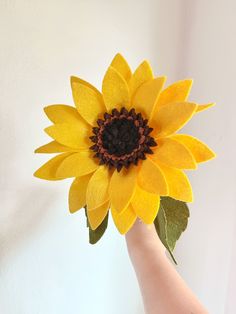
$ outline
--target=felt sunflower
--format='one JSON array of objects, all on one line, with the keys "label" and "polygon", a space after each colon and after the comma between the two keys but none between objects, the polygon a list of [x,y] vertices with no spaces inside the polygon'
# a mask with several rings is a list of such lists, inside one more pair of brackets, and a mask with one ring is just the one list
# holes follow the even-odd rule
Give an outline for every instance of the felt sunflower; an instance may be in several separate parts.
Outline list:
[{"label": "felt sunflower", "polygon": [[85,206],[89,224],[92,230],[96,230],[108,216],[110,210],[115,224],[120,233],[125,234],[131,227],[138,216],[145,224],[151,224],[157,216],[160,205],[160,197],[168,197],[183,202],[192,202],[193,198],[191,186],[184,170],[197,169],[197,164],[212,159],[215,155],[213,151],[201,141],[190,135],[177,133],[195,114],[214,105],[208,104],[201,105],[187,100],[193,80],[188,79],[176,82],[164,89],[166,76],[155,77],[150,66],[147,61],[142,62],[133,74],[126,60],[118,53],[111,63],[103,79],[101,92],[87,82],[77,77],[71,77],[71,86],[75,107],[61,104],[51,105],[44,108],[46,114],[53,124],[44,130],[53,140],[49,143],[36,149],[35,153],[59,153],[33,173],[36,177],[48,180],[59,180],[69,178],[74,178],[69,191],[69,210],[73,213]]}]

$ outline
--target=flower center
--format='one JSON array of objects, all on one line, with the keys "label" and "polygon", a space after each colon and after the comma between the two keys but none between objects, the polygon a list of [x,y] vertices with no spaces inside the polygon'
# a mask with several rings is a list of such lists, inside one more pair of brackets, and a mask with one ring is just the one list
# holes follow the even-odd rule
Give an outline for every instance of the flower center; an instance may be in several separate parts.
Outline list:
[{"label": "flower center", "polygon": [[95,152],[96,152],[93,157],[101,159],[100,160],[99,164],[105,164],[109,166],[109,168],[115,167],[118,172],[124,167],[127,168],[132,164],[137,165],[139,159],[146,160],[146,154],[154,154],[150,147],[158,146],[154,139],[149,134],[154,130],[147,125],[148,120],[143,118],[141,113],[136,113],[134,107],[129,111],[125,108],[123,106],[119,112],[116,108],[112,109],[111,114],[107,113],[104,113],[104,119],[98,119],[97,122],[98,127],[93,127],[93,131],[94,135],[89,137],[94,144],[89,148]]}]

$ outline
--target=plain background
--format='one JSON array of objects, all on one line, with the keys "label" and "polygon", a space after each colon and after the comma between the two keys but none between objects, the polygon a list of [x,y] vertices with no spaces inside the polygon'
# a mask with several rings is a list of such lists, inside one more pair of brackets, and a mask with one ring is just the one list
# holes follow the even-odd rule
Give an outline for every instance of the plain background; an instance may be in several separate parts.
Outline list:
[{"label": "plain background", "polygon": [[134,273],[128,257],[124,238],[119,235],[110,220],[109,230],[100,243],[93,247],[89,243],[83,210],[73,215],[68,214],[67,196],[71,180],[51,182],[36,179],[31,174],[50,157],[32,154],[35,148],[49,141],[43,130],[49,123],[43,112],[43,107],[49,104],[58,103],[72,104],[69,80],[70,75],[80,76],[100,88],[103,75],[113,56],[119,51],[126,57],[133,69],[145,58],[150,61],[157,76],[167,74],[170,83],[176,80],[194,77],[191,99],[200,103],[215,101],[217,106],[194,117],[185,130],[205,141],[217,152],[218,159],[199,166],[198,172],[190,172],[196,202],[190,205],[191,217],[188,228],[177,245],[175,254],[179,264],[177,269],[212,314],[234,314],[236,306],[234,294],[236,287],[236,250],[235,246],[236,228],[236,207],[235,125],[236,105],[235,101],[236,49],[236,2],[232,0],[202,0],[98,1],[42,0],[28,1],[0,0],[0,127],[1,131],[0,178],[0,314],[119,314],[136,314],[143,313],[142,301]]}]

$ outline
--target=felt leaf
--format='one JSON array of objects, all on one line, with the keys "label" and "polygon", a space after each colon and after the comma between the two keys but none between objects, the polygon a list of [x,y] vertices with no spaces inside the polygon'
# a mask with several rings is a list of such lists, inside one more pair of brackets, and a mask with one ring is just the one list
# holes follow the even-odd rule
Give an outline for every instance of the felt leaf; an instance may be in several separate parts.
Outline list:
[{"label": "felt leaf", "polygon": [[104,105],[101,93],[97,91],[95,87],[91,88],[88,84],[81,84],[75,80],[73,81],[72,82],[72,92],[74,101],[77,109],[79,113],[90,125],[95,126],[96,124],[97,119],[102,117],[102,116],[105,111],[105,105]]},{"label": "felt leaf", "polygon": [[69,147],[77,149],[89,149],[92,143],[88,137],[92,134],[90,129],[83,123],[70,124],[66,123],[62,123],[60,124],[56,124],[45,128],[45,131],[48,135],[61,144],[66,146]]},{"label": "felt leaf", "polygon": [[196,113],[203,111],[216,105],[214,104],[216,103],[208,103],[210,104],[206,104],[198,105],[197,108]]},{"label": "felt leaf", "polygon": [[138,174],[138,183],[142,189],[143,189],[150,193],[155,193],[159,195],[168,195],[168,186],[164,175],[162,171],[158,165],[152,160],[148,157],[147,159],[143,161]]},{"label": "felt leaf", "polygon": [[130,81],[129,80],[132,74],[131,70],[127,62],[124,58],[119,52],[114,58],[111,63],[111,66],[117,70],[126,81]]},{"label": "felt leaf", "polygon": [[87,215],[89,223],[89,225],[92,230],[96,230],[98,227],[102,222],[105,218],[108,212],[109,208],[109,201],[106,202],[95,209],[91,211],[87,210]]},{"label": "felt leaf", "polygon": [[79,177],[95,171],[99,166],[98,164],[93,157],[93,153],[89,151],[82,151],[80,152],[71,154],[69,157],[65,158],[58,168],[57,172],[57,176],[66,178],[73,177]]},{"label": "felt leaf", "polygon": [[166,77],[158,77],[148,81],[140,86],[137,90],[135,94],[132,102],[136,112],[140,112],[149,119],[151,116],[154,109],[160,93],[166,80]]},{"label": "felt leaf", "polygon": [[92,175],[93,174],[88,174],[83,176],[75,178],[72,184],[71,185],[69,192],[69,209],[71,213],[73,213],[85,206],[86,202],[86,194],[88,183]]},{"label": "felt leaf", "polygon": [[93,174],[89,182],[87,190],[86,199],[87,208],[88,212],[95,209],[103,204],[108,201],[109,197],[108,190],[109,185],[111,176],[111,172],[109,170],[107,166],[99,166],[99,167]]},{"label": "felt leaf", "polygon": [[126,107],[130,100],[128,86],[124,78],[116,70],[116,69],[110,66],[107,71],[104,77],[102,85],[102,91],[105,104],[108,111],[110,111],[114,108],[121,109],[122,106]]},{"label": "felt leaf", "polygon": [[191,185],[186,175],[183,171],[178,169],[165,166],[165,165],[158,162],[158,164],[162,170],[166,179],[168,185],[169,191],[169,196],[175,199],[186,202],[192,202],[193,200],[193,195]]},{"label": "felt leaf", "polygon": [[[96,244],[101,238],[104,234],[107,228],[108,224],[109,211],[106,216],[100,225],[94,230],[92,230],[87,217],[87,221],[87,226],[89,229],[89,243],[92,244]],[[85,210],[86,218],[87,216],[86,207],[85,205]]]},{"label": "felt leaf", "polygon": [[129,82],[129,85],[130,95],[133,96],[137,89],[144,83],[152,79],[153,79],[153,74],[152,69],[148,61],[147,62],[146,60],[142,62],[135,71],[131,78]]},{"label": "felt leaf", "polygon": [[158,211],[160,202],[160,196],[152,193],[150,193],[142,189],[137,185],[136,188],[135,193],[131,201],[131,202],[133,209],[137,215],[144,223],[149,224],[153,223]]},{"label": "felt leaf", "polygon": [[38,169],[34,174],[35,177],[46,180],[60,180],[64,178],[62,177],[58,177],[57,173],[57,169],[66,158],[72,154],[70,153],[63,153],[54,157],[47,162]]},{"label": "felt leaf", "polygon": [[205,144],[198,139],[192,136],[188,135],[180,134],[176,134],[171,137],[181,143],[190,150],[195,159],[198,163],[207,161],[215,157],[216,156],[214,152]]},{"label": "felt leaf", "polygon": [[109,194],[111,202],[111,207],[117,211],[119,213],[120,213],[127,207],[131,200],[134,194],[136,185],[137,177],[137,167],[134,165],[130,167],[128,168],[130,169],[122,168],[120,172],[116,171],[117,170],[114,171],[110,181],[109,190]]},{"label": "felt leaf", "polygon": [[52,141],[38,148],[33,152],[38,153],[57,153],[64,152],[73,151],[73,149],[63,145],[55,141]]},{"label": "felt leaf", "polygon": [[45,106],[44,110],[46,114],[51,121],[56,124],[65,123],[73,124],[79,122],[85,123],[84,119],[83,121],[82,119],[78,112],[74,107],[66,105],[50,105],[46,107]]},{"label": "felt leaf", "polygon": [[174,137],[168,137],[166,138],[159,138],[157,142],[157,146],[153,152],[154,152],[150,157],[151,159],[155,161],[159,161],[162,163],[166,164],[168,166],[177,168],[182,169],[196,169],[197,165],[195,161],[194,157],[189,149],[181,143],[173,138]]},{"label": "felt leaf", "polygon": [[113,219],[114,222],[118,230],[121,234],[124,234],[128,232],[134,223],[137,217],[131,204],[130,204],[120,213],[119,213],[112,207],[111,206],[111,211]]},{"label": "felt leaf", "polygon": [[153,115],[151,124],[152,123],[154,126],[153,135],[151,136],[162,137],[167,136],[172,134],[174,133],[183,127],[192,117],[196,110],[197,106],[197,105],[193,103],[183,102],[181,103],[171,103],[166,105],[161,108],[160,109],[156,115]]}]

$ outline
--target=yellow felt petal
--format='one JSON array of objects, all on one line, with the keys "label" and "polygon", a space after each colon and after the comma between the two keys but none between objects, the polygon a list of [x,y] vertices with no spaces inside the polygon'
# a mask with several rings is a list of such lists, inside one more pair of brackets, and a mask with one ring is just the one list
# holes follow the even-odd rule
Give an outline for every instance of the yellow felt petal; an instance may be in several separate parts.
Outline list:
[{"label": "yellow felt petal", "polygon": [[164,174],[168,184],[169,190],[169,196],[175,199],[186,202],[192,202],[193,200],[193,195],[191,185],[185,173],[181,170],[174,168],[168,167],[164,165],[159,163],[159,165],[161,168]]},{"label": "yellow felt petal", "polygon": [[168,188],[166,180],[164,175],[159,166],[153,161],[148,157],[147,159],[143,161],[139,171],[138,178],[138,182],[139,186],[148,192],[153,193],[155,193],[162,196],[167,195],[168,195]]},{"label": "yellow felt petal", "polygon": [[119,213],[123,211],[128,205],[134,194],[135,190],[136,183],[137,177],[137,166],[133,165],[127,169],[126,168],[122,168],[120,172],[114,171],[110,181],[109,192],[112,207]]},{"label": "yellow felt petal", "polygon": [[127,62],[123,56],[119,53],[114,57],[114,58],[111,63],[111,66],[117,70],[126,81],[130,81],[129,80],[132,74],[131,70]]},{"label": "yellow felt petal", "polygon": [[88,82],[80,78],[73,76],[72,75],[70,79],[72,91],[73,89],[73,85],[74,83],[78,83],[86,86],[90,88],[91,89],[92,89],[98,94],[100,94],[99,90],[91,84]]},{"label": "yellow felt petal", "polygon": [[159,97],[156,109],[157,109],[169,103],[179,102],[183,102],[186,101],[190,92],[193,81],[191,79],[187,79],[185,80],[179,81],[169,86],[161,92],[160,97]]},{"label": "yellow felt petal", "polygon": [[80,83],[75,80],[73,81],[72,82],[72,92],[74,101],[77,109],[80,115],[90,124],[94,126],[96,125],[97,118],[101,118],[105,110],[105,108],[102,97],[101,93],[96,90],[96,88],[92,87],[91,89],[90,84],[86,84]]},{"label": "yellow felt petal", "polygon": [[172,138],[162,138],[158,139],[157,144],[158,144],[155,150],[153,150],[154,154],[150,156],[151,159],[155,161],[159,161],[167,165],[168,166],[177,168],[182,169],[196,169],[197,165],[195,161],[194,157],[190,150],[184,145],[180,142],[171,137]]},{"label": "yellow felt petal", "polygon": [[115,209],[111,207],[111,211],[113,219],[114,222],[118,230],[121,234],[123,234],[127,233],[134,223],[137,217],[137,216],[134,211],[131,204],[121,213],[118,213]]},{"label": "yellow felt petal", "polygon": [[149,119],[151,117],[160,93],[166,80],[166,77],[159,77],[154,79],[153,79],[141,85],[137,90],[135,94],[132,102],[133,106],[136,110],[136,112],[140,112],[144,114],[145,117]]},{"label": "yellow felt petal", "polygon": [[197,105],[193,103],[184,102],[182,103],[174,103],[168,104],[164,106],[158,111],[156,115],[153,115],[151,125],[152,125],[154,129],[152,135],[153,136],[161,137],[169,135],[174,133],[183,127],[192,117],[196,110],[197,106]]},{"label": "yellow felt petal", "polygon": [[137,185],[136,188],[135,193],[132,199],[131,203],[134,210],[137,215],[144,223],[149,224],[153,223],[154,220],[158,212],[160,203],[160,196],[156,194],[150,193],[142,189]]},{"label": "yellow felt petal", "polygon": [[98,207],[104,203],[109,199],[108,189],[110,181],[111,173],[108,168],[107,166],[99,166],[99,167],[93,174],[89,182],[87,190],[86,198],[87,210],[92,210]]},{"label": "yellow felt petal", "polygon": [[94,230],[100,225],[106,216],[109,209],[109,201],[106,202],[94,210],[90,211],[87,211],[87,215],[91,229]]},{"label": "yellow felt petal", "polygon": [[203,111],[216,105],[214,104],[216,103],[208,103],[210,104],[206,104],[198,105],[197,108],[196,113]]},{"label": "yellow felt petal", "polygon": [[71,213],[73,213],[85,206],[86,202],[86,194],[88,183],[92,175],[93,174],[87,174],[89,175],[82,176],[74,179],[73,183],[71,185],[69,192],[69,200],[68,198],[69,204],[69,209]]},{"label": "yellow felt petal", "polygon": [[[51,105],[46,107],[45,106],[44,110],[49,119],[54,123],[70,123],[68,124],[74,123],[81,122],[82,119],[78,112],[74,107],[66,105]],[[84,121],[83,121],[84,123],[86,122]]]},{"label": "yellow felt petal", "polygon": [[102,85],[102,91],[105,104],[108,111],[113,110],[111,109],[116,108],[119,110],[122,106],[126,107],[130,100],[128,86],[125,80],[118,71],[114,68],[110,66],[107,71],[104,77]]},{"label": "yellow felt petal", "polygon": [[52,141],[38,148],[33,152],[38,153],[55,153],[64,152],[73,151],[73,149],[66,146],[62,145],[59,143],[55,141]]},{"label": "yellow felt petal", "polygon": [[63,179],[62,177],[58,177],[57,174],[57,169],[66,158],[72,154],[70,153],[63,153],[54,157],[47,162],[38,169],[34,174],[34,176],[40,178],[40,179],[51,180],[59,180]]},{"label": "yellow felt petal", "polygon": [[190,150],[196,161],[196,162],[201,163],[199,162],[204,162],[213,158],[216,156],[214,152],[205,144],[198,139],[192,136],[188,135],[181,134],[177,134],[170,137],[181,143]]},{"label": "yellow felt petal", "polygon": [[79,177],[95,171],[99,166],[98,164],[93,157],[93,153],[89,151],[82,151],[80,152],[71,154],[69,157],[65,158],[65,159],[58,168],[57,172],[57,176],[66,178],[73,177]]},{"label": "yellow felt petal", "polygon": [[90,141],[89,136],[92,134],[90,129],[88,128],[86,124],[82,123],[71,124],[65,123],[60,123],[62,124],[57,124],[50,126],[45,129],[45,131],[48,135],[61,144],[72,148],[79,149],[87,149],[91,146],[92,142]]},{"label": "yellow felt petal", "polygon": [[131,78],[129,82],[130,95],[133,96],[137,89],[144,83],[152,79],[153,79],[153,74],[152,69],[148,61],[146,61],[146,60],[142,62],[135,71]]}]

